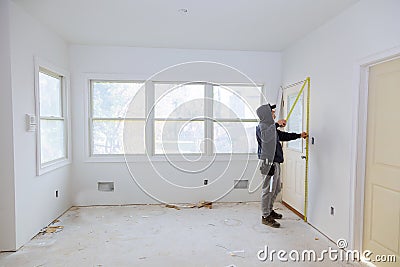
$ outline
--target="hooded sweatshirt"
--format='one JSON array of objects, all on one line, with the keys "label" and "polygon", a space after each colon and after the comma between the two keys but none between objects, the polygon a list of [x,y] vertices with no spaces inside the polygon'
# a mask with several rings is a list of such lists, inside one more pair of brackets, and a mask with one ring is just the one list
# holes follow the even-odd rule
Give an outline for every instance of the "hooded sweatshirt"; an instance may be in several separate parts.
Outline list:
[{"label": "hooded sweatshirt", "polygon": [[271,108],[269,104],[267,104],[259,107],[256,112],[260,120],[259,124],[256,129],[256,133],[258,144],[258,155],[259,159],[264,160],[268,160],[268,162],[273,162],[274,157],[275,153],[276,143],[276,127],[274,121],[272,117]]},{"label": "hooded sweatshirt", "polygon": [[[282,163],[284,162],[283,152],[282,147],[280,141],[289,141],[297,139],[301,137],[301,134],[294,133],[290,133],[278,130],[279,125],[273,121],[270,104],[260,106],[257,110],[257,114],[260,119],[260,123],[256,129],[256,135],[258,143],[258,158],[262,160],[266,158],[263,154],[265,154],[265,150],[269,150],[274,151],[273,162]],[[271,144],[264,144],[263,139],[263,130],[262,130],[265,126],[264,124],[270,125],[271,122],[270,119],[272,120],[273,130],[274,130],[274,134],[271,133],[272,130],[264,131],[264,135],[271,135],[270,138],[274,138],[275,142],[274,141],[275,146],[271,149]],[[264,137],[267,139],[269,137]],[[262,147],[265,146],[265,149]]]}]

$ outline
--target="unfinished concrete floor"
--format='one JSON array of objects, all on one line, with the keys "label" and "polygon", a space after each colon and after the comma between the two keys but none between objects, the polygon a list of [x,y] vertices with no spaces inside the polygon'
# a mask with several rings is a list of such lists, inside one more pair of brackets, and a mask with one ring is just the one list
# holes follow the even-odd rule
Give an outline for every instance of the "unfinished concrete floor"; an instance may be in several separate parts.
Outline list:
[{"label": "unfinished concrete floor", "polygon": [[263,249],[267,245],[270,250],[299,251],[313,249],[318,253],[330,247],[337,250],[337,246],[279,203],[275,206],[285,217],[280,220],[282,228],[276,229],[262,225],[260,221],[260,203],[252,203],[228,203],[214,204],[212,209],[200,208],[184,209],[178,210],[159,205],[106,206],[98,207],[73,207],[59,218],[60,222],[53,224],[65,226],[62,231],[49,234],[40,234],[15,253],[0,253],[0,266],[36,266],[158,266],[268,266],[283,266],[291,264],[298,266],[360,266],[360,264],[340,261],[334,262],[327,257],[323,262],[305,262],[295,263],[288,258],[289,262],[280,262],[276,257],[272,260],[260,261],[257,256],[258,251]]}]

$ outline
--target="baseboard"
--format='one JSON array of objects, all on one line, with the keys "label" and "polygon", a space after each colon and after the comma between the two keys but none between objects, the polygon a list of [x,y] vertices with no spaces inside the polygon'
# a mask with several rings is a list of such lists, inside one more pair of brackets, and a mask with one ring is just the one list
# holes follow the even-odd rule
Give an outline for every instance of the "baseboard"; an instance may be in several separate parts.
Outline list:
[{"label": "baseboard", "polygon": [[298,216],[302,219],[304,219],[304,215],[303,215],[294,208],[282,200],[282,204]]}]

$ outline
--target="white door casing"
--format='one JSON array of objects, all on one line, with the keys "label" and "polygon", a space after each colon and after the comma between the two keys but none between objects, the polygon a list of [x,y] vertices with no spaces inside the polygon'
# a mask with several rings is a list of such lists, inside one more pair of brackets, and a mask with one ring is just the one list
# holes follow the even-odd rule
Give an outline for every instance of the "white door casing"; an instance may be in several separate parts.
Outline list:
[{"label": "white door casing", "polygon": [[[399,134],[400,128],[399,103],[400,95],[400,59],[395,59],[371,67],[369,73],[368,117],[367,122],[367,142],[366,155],[365,178],[363,237],[363,250],[367,249],[373,251],[374,255],[397,255],[397,260],[400,260],[400,149]],[[380,266],[386,266],[383,264],[374,263]]]}]

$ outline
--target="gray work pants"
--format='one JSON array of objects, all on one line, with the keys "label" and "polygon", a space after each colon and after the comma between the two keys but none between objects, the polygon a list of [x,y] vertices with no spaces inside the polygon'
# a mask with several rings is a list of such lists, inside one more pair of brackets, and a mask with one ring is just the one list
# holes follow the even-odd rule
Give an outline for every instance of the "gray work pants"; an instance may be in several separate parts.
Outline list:
[{"label": "gray work pants", "polygon": [[273,208],[273,204],[278,194],[281,190],[280,168],[280,164],[275,162],[274,164],[275,168],[275,173],[274,171],[273,179],[272,190],[270,190],[270,186],[271,176],[267,175],[264,180],[262,188],[262,195],[261,202],[262,216],[266,217],[269,216]]}]

